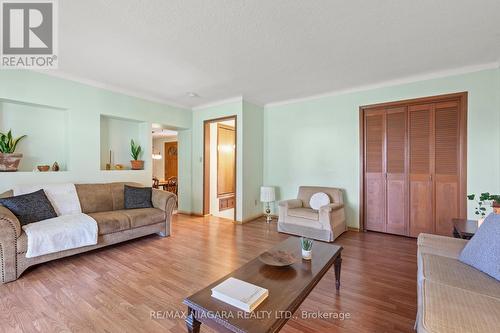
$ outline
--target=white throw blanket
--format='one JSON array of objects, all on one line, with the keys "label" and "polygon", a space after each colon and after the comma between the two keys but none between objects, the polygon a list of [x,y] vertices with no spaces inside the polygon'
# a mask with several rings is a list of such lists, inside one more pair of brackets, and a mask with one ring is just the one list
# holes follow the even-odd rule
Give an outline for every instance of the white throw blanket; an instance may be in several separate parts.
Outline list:
[{"label": "white throw blanket", "polygon": [[27,235],[28,240],[26,257],[30,258],[71,249],[97,244],[98,232],[97,222],[88,215],[81,213],[76,214],[64,215],[34,223],[29,224],[22,227]]},{"label": "white throw blanket", "polygon": [[60,184],[29,185],[18,185],[13,188],[14,196],[31,193],[43,189],[45,193],[55,210],[58,216],[78,213],[82,213],[80,204],[75,185],[71,183],[64,183]]}]

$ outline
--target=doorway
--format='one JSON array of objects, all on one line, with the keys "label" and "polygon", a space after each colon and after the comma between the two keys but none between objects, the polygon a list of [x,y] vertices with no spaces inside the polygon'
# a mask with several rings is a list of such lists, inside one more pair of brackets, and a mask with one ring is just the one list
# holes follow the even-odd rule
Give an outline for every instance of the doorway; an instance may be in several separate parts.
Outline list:
[{"label": "doorway", "polygon": [[237,167],[236,163],[237,139],[237,135],[236,116],[215,119],[204,121],[204,170],[203,215],[211,215],[229,219],[236,220],[236,174]]},{"label": "doorway", "polygon": [[153,155],[152,153],[153,165],[153,187],[154,187],[168,191],[178,195],[178,135],[177,131],[168,129],[159,126],[152,129],[152,136],[153,140],[152,145]]}]

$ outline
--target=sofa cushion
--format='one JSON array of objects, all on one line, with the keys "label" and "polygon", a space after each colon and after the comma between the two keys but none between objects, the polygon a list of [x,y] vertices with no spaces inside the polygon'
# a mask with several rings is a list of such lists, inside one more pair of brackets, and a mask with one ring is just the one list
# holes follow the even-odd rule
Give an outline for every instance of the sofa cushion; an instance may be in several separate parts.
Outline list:
[{"label": "sofa cushion", "polygon": [[152,208],[152,187],[136,187],[125,185],[124,187],[125,209],[151,208]]},{"label": "sofa cushion", "polygon": [[310,208],[290,208],[292,209],[288,209],[288,215],[290,216],[297,217],[305,219],[318,221],[319,219],[319,212]]},{"label": "sofa cushion", "polygon": [[422,287],[422,304],[419,309],[418,328],[418,332],[463,333],[473,333],[498,332],[498,327],[500,327],[500,299],[480,294],[429,280],[424,280]]},{"label": "sofa cushion", "polygon": [[143,226],[161,222],[165,222],[166,218],[165,213],[163,210],[155,208],[141,208],[139,209],[123,210],[119,212],[124,214],[128,217],[130,222],[131,228],[135,228]]},{"label": "sofa cushion", "polygon": [[46,195],[44,191],[41,189],[32,193],[9,197],[0,199],[0,204],[10,210],[18,219],[21,225],[25,225],[31,223],[57,217],[56,212]]},{"label": "sofa cushion", "polygon": [[75,184],[76,188],[82,210],[82,212],[88,214],[93,213],[104,212],[108,212],[113,210],[113,203],[111,191],[110,184]]},{"label": "sofa cushion", "polygon": [[500,214],[491,213],[485,220],[474,236],[469,241],[462,251],[459,258],[460,261],[473,267],[491,276],[500,281]]},{"label": "sofa cushion", "polygon": [[130,220],[128,216],[121,211],[110,211],[106,212],[89,213],[90,216],[95,219],[98,225],[98,235],[104,235],[112,233],[130,229]]},{"label": "sofa cushion", "polygon": [[125,185],[130,186],[137,187],[141,187],[142,185],[138,183],[130,182],[116,182],[114,183],[110,183],[110,189],[112,194],[113,206],[113,210],[121,210],[125,209],[125,200],[124,189]]},{"label": "sofa cushion", "polygon": [[434,282],[443,284],[481,294],[493,297],[500,298],[500,283],[491,277],[455,259],[429,254],[422,254],[421,264],[419,268],[419,280],[426,279]]},{"label": "sofa cushion", "polygon": [[330,204],[330,199],[326,193],[320,192],[316,192],[318,193],[313,194],[310,199],[309,206],[313,209],[318,210],[322,207],[327,205]]},{"label": "sofa cushion", "polygon": [[139,187],[141,186],[141,184],[130,182],[114,182],[116,183],[94,184],[75,184],[83,213],[87,213],[105,212],[124,209],[124,186],[127,185]]}]

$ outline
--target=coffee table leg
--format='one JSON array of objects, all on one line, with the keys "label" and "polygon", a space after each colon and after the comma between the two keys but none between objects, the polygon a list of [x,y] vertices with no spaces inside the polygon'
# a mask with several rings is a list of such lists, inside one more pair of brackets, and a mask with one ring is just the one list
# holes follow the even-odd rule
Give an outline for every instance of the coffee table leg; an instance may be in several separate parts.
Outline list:
[{"label": "coffee table leg", "polygon": [[334,262],[335,275],[336,283],[336,289],[339,290],[340,288],[340,283],[341,267],[342,259],[340,253],[339,255]]},{"label": "coffee table leg", "polygon": [[199,333],[200,331],[201,322],[198,321],[195,317],[195,310],[189,307],[188,308],[188,315],[185,321],[187,327],[188,333]]}]

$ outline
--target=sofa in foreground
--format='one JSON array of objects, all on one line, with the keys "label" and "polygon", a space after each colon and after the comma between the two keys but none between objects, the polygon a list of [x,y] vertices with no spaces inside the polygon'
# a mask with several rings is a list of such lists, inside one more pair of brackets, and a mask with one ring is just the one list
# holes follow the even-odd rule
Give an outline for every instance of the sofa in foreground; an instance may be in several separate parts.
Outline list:
[{"label": "sofa in foreground", "polygon": [[[155,189],[152,192],[152,202],[153,208],[125,209],[124,196],[124,185],[139,187],[143,185],[132,183],[107,183],[105,184],[75,184],[76,190],[82,213],[89,215],[97,222],[98,230],[98,241],[96,245],[81,247],[31,258],[26,257],[27,247],[27,236],[15,215],[5,207],[0,206],[0,266],[1,282],[4,283],[16,280],[28,267],[45,262],[92,250],[113,244],[155,233],[163,236],[169,236],[171,232],[171,220],[174,207],[176,203],[176,196],[172,193]],[[14,192],[10,191],[10,196]],[[4,196],[9,195],[9,191]]]},{"label": "sofa in foreground", "polygon": [[468,241],[449,237],[427,234],[420,234],[418,238],[418,309],[416,327],[417,333],[428,333],[432,332],[447,333],[465,332],[469,333],[480,332],[499,332],[500,326],[500,282],[494,278],[458,260],[463,249]]}]

